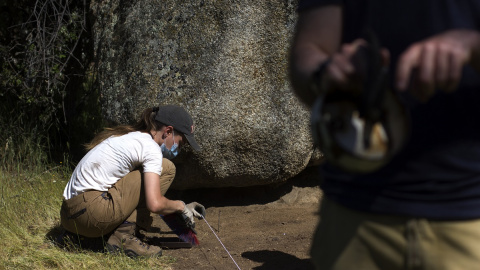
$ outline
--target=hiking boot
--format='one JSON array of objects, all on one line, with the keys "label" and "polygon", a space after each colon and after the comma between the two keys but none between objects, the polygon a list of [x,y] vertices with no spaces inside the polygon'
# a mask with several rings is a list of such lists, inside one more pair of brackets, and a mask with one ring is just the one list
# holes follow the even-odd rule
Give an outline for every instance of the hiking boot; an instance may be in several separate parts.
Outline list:
[{"label": "hiking boot", "polygon": [[109,238],[106,245],[108,252],[113,253],[120,253],[122,252],[129,257],[134,258],[139,256],[146,257],[157,257],[162,255],[162,249],[157,246],[149,245],[145,243],[135,236],[135,225],[136,224],[132,223],[120,225]]}]

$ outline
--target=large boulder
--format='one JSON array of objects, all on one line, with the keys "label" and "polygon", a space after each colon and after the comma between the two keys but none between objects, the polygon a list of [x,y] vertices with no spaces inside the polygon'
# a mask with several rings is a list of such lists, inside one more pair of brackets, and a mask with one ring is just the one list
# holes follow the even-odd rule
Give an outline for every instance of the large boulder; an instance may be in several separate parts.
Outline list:
[{"label": "large boulder", "polygon": [[91,5],[94,22],[93,30],[104,116],[108,120],[121,124],[133,122],[144,108],[164,104],[177,104],[185,107],[193,117],[196,125],[195,135],[202,149],[199,153],[187,148],[175,161],[177,165],[177,177],[173,187],[179,189],[206,187],[234,187],[260,185],[282,182],[298,174],[310,163],[321,160],[321,153],[314,152],[309,127],[309,113],[295,97],[289,84],[288,73],[288,52],[296,20],[296,1],[202,0],[146,0],[142,1],[94,0]]}]

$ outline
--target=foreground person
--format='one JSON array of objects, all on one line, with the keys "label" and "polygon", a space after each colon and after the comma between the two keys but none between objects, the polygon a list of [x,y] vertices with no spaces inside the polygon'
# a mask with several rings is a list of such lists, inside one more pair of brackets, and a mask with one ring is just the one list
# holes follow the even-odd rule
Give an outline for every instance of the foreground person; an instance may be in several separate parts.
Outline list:
[{"label": "foreground person", "polygon": [[163,253],[160,247],[146,244],[135,236],[137,220],[147,220],[150,213],[165,215],[179,212],[194,225],[194,217],[200,218],[205,215],[205,207],[195,202],[186,205],[183,201],[166,199],[165,195],[175,176],[176,168],[170,160],[176,156],[184,144],[188,143],[195,151],[200,149],[193,136],[194,127],[192,118],[182,107],[171,105],[145,109],[140,119],[134,126],[120,126],[100,132],[87,146],[88,152],[78,164],[65,188],[63,195],[64,199],[61,209],[61,224],[67,231],[87,237],[100,237],[111,234],[105,244],[109,252],[123,252],[130,257],[145,256],[159,256]]},{"label": "foreground person", "polygon": [[390,84],[404,102],[411,118],[411,134],[403,149],[384,167],[374,172],[363,174],[346,173],[328,163],[322,169],[324,176],[321,186],[325,196],[320,211],[321,219],[313,241],[311,255],[318,269],[355,269],[359,270],[432,269],[441,270],[480,269],[480,122],[478,118],[480,114],[480,35],[479,31],[480,1],[444,0],[399,1],[361,0],[300,0],[299,20],[291,58],[292,82],[296,92],[305,103],[311,106],[319,94],[335,90],[338,97],[363,84],[358,82],[360,71],[353,60],[360,47],[370,45],[360,39],[365,28],[373,30],[383,47],[383,63],[390,67],[392,78]]}]

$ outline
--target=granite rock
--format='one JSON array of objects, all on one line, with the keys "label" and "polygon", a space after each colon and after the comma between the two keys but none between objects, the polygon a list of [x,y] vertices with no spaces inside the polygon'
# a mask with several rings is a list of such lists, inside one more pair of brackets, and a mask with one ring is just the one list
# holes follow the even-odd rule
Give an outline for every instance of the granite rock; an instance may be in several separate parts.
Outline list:
[{"label": "granite rock", "polygon": [[321,153],[314,150],[309,127],[309,112],[298,100],[291,89],[288,76],[288,52],[296,21],[296,0],[259,1],[237,0],[188,0],[184,1],[166,0],[123,1],[119,0],[94,0],[91,5],[95,51],[98,62],[98,78],[104,117],[114,123],[126,124],[134,121],[145,107],[167,104],[183,105],[194,119],[196,127],[195,136],[203,150],[195,152],[187,147],[174,162],[177,166],[177,176],[172,188],[183,189],[206,187],[236,187],[262,185],[282,182],[297,175],[310,164],[315,164],[323,159]]}]

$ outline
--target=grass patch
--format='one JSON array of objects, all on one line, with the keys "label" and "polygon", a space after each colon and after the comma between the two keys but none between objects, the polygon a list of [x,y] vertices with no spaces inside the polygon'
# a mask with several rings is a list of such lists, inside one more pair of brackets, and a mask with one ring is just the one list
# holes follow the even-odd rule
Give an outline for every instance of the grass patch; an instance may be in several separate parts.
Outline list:
[{"label": "grass patch", "polygon": [[18,165],[16,170],[10,170],[0,169],[0,257],[0,269],[83,269],[88,268],[97,269],[171,269],[172,258],[167,257],[142,259],[131,259],[122,255],[116,255],[79,249],[75,250],[68,250],[58,247],[52,239],[59,234],[59,214],[63,190],[70,176],[70,170],[61,164],[49,170],[40,169],[40,171],[22,170],[25,166]]},{"label": "grass patch", "polygon": [[[71,175],[73,167],[68,158],[64,155],[62,160],[63,149],[54,149],[60,145],[51,141],[51,137],[42,132],[46,129],[38,128],[33,121],[27,123],[22,120],[27,118],[22,110],[14,117],[10,117],[0,114],[0,269],[129,269],[170,269],[174,259],[170,257],[132,259],[122,255],[116,255],[84,249],[76,248],[64,249],[55,244],[54,240],[62,231],[59,226],[60,212],[63,190]],[[53,159],[52,152],[59,152]],[[84,123],[91,118],[85,117]],[[61,161],[53,161],[55,158]],[[5,112],[3,107],[0,111]]]}]

